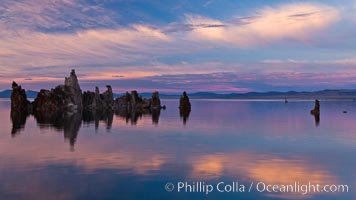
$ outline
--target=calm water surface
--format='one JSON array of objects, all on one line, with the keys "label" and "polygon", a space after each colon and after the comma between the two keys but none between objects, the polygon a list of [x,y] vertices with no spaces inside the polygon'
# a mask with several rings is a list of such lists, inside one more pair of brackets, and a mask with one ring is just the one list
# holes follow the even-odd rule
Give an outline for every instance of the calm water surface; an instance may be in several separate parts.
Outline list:
[{"label": "calm water surface", "polygon": [[[193,100],[191,114],[184,119],[180,117],[177,100],[162,100],[163,104],[167,105],[167,109],[154,116],[147,114],[141,116],[129,117],[117,115],[84,120],[74,117],[54,123],[36,119],[32,116],[28,117],[25,124],[17,121],[13,126],[10,116],[10,101],[0,100],[0,199],[41,199],[52,200],[83,199],[87,200],[96,199],[324,199],[356,199],[356,102],[348,102],[322,101],[320,121],[316,120],[309,114],[309,110],[314,106],[312,101],[302,101],[285,103],[278,101],[251,101]],[[252,183],[262,182],[281,185],[292,184],[296,181],[303,183],[311,182],[321,184],[347,184],[350,192],[326,193],[313,193],[306,195],[291,193],[277,193],[259,192],[253,189],[249,192],[227,192],[221,193],[215,190],[207,195],[197,192],[177,192],[176,187],[172,193],[165,190],[165,184],[170,181],[176,185],[179,181],[191,183],[199,181],[214,185],[222,181],[227,184],[235,181],[248,186]]]}]

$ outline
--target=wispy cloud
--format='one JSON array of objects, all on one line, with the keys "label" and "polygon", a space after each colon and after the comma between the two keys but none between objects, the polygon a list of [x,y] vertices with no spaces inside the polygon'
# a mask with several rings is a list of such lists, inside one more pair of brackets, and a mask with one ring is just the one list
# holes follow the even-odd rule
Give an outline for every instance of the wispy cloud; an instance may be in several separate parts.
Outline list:
[{"label": "wispy cloud", "polygon": [[[305,41],[318,32],[322,30],[340,19],[340,15],[338,9],[326,5],[305,3],[296,3],[292,4],[287,4],[276,7],[268,7],[258,10],[253,16],[246,18],[236,17],[236,20],[227,21],[223,21],[197,15],[186,15],[186,23],[194,27],[190,33],[188,33],[188,37],[194,40],[203,40],[218,43],[224,43],[230,45],[236,45],[242,47],[247,47],[256,45],[267,44],[275,41],[279,41],[288,39],[290,40]],[[213,26],[208,26],[208,24],[215,25]],[[202,27],[199,25],[205,25]]]},{"label": "wispy cloud", "polygon": [[85,29],[92,28],[116,26],[117,24],[114,18],[119,17],[114,13],[97,5],[91,4],[86,1],[74,0],[50,0],[46,1],[38,0],[3,0],[0,4],[0,22],[2,26],[11,29],[25,28],[28,29],[35,29],[39,31],[59,31]]},{"label": "wispy cloud", "polygon": [[[331,81],[340,86],[353,85],[356,61],[349,53],[336,52],[334,57],[327,57],[336,51],[321,55],[324,59],[313,61],[295,56],[284,55],[287,51],[302,52],[306,49],[317,48],[328,43],[331,48],[336,48],[340,40],[346,41],[352,47],[351,39],[342,37],[335,33],[332,38],[329,31],[334,24],[343,20],[344,15],[343,10],[338,7],[317,3],[286,3],[255,8],[250,8],[243,13],[220,18],[206,13],[192,13],[187,9],[174,19],[152,24],[138,20],[131,22],[120,24],[118,19],[126,13],[119,10],[108,9],[106,2],[71,0],[56,1],[26,0],[2,0],[0,4],[0,82],[0,88],[7,88],[11,80],[17,80],[30,87],[48,86],[63,82],[63,78],[71,68],[76,68],[84,87],[92,88],[95,83],[99,85],[106,80],[124,91],[134,87],[146,90],[180,91],[186,88],[192,91],[214,90],[223,92],[261,90],[271,88],[284,90],[288,84],[299,88],[312,86],[332,86]],[[217,2],[205,1],[205,6],[210,7]],[[305,45],[294,50],[289,44]],[[272,55],[278,45],[282,50]],[[249,56],[249,50],[257,56]],[[145,12],[142,16],[149,15]],[[317,45],[313,46],[316,40]],[[320,81],[315,82],[314,78]]]},{"label": "wispy cloud", "polygon": [[[262,60],[261,63],[270,64],[274,64],[278,65],[281,64],[283,65],[294,64],[302,66],[303,65],[325,65],[323,66],[329,65],[329,67],[332,67],[332,65],[336,65],[334,67],[334,71],[336,68],[341,70],[345,69],[349,70],[351,68],[355,68],[356,64],[356,57],[349,57],[347,58],[338,59],[330,60],[304,60],[288,59],[284,60],[276,59],[270,59]],[[356,72],[356,68],[355,70],[352,72]]]},{"label": "wispy cloud", "polygon": [[157,76],[150,76],[139,78],[132,78],[116,80],[108,80],[106,79],[98,80],[88,83],[83,82],[83,86],[87,87],[94,84],[94,85],[105,86],[105,84],[110,83],[116,92],[120,92],[129,91],[135,89],[140,89],[140,91],[149,92],[156,90],[163,92],[180,92],[184,90],[191,92],[206,91],[210,91],[226,93],[233,92],[266,91],[275,90],[279,91],[300,90],[321,90],[327,88],[331,89],[334,88],[338,89],[341,88],[352,88],[356,86],[356,74],[336,73],[322,73],[296,72],[267,72],[259,74],[251,72],[246,72],[240,73],[232,72],[220,73],[196,74],[161,75]]},{"label": "wispy cloud", "polygon": [[215,2],[213,1],[215,0],[207,0],[203,5],[203,7],[206,7]]},{"label": "wispy cloud", "polygon": [[87,30],[80,31],[73,33],[44,33],[31,31],[11,32],[0,32],[0,66],[5,67],[14,67],[18,69],[22,69],[30,67],[65,66],[86,65],[109,65],[126,63],[135,60],[149,58],[150,54],[154,54],[159,49],[163,49],[163,44],[171,42],[173,39],[159,30],[142,25],[134,25],[128,28],[109,29]]},{"label": "wispy cloud", "polygon": [[[159,75],[136,77],[128,77],[118,78],[112,77],[108,78],[99,76],[94,79],[90,77],[82,77],[78,75],[81,86],[83,90],[93,90],[94,86],[98,86],[104,91],[105,85],[110,84],[115,92],[121,93],[126,91],[137,90],[141,92],[151,92],[157,90],[166,93],[168,92],[179,93],[185,90],[191,92],[208,91],[225,93],[236,92],[263,91],[286,91],[295,90],[299,91],[310,90],[321,90],[326,88],[331,89],[353,89],[356,85],[356,73],[329,73],[307,72],[266,72],[261,73],[249,72],[220,72],[201,74],[181,74]],[[26,88],[38,90],[44,87],[53,87],[59,83],[63,83],[63,78],[53,79],[49,84],[47,80],[39,80],[25,81],[21,80],[21,84]],[[10,87],[9,83],[0,83],[0,85],[6,84]]]}]

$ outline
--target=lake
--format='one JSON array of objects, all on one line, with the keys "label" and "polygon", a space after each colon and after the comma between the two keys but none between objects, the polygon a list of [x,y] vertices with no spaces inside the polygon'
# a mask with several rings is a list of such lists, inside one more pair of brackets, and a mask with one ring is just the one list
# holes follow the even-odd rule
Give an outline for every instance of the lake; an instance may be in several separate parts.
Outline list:
[{"label": "lake", "polygon": [[[85,118],[79,117],[48,119],[36,119],[32,116],[12,122],[10,116],[10,101],[2,99],[0,103],[0,199],[27,199],[65,200],[78,199],[88,200],[97,199],[261,199],[356,199],[356,115],[356,102],[348,101],[321,101],[321,113],[319,121],[309,114],[314,105],[313,101],[291,101],[286,104],[282,101],[200,100],[192,100],[192,111],[180,117],[177,100],[161,100],[167,109],[155,114],[145,114],[126,116],[115,114]],[[310,191],[319,183],[324,191]],[[342,189],[344,185],[348,186],[348,192]],[[284,185],[290,191],[282,191]],[[271,191],[274,185],[278,189]]]}]

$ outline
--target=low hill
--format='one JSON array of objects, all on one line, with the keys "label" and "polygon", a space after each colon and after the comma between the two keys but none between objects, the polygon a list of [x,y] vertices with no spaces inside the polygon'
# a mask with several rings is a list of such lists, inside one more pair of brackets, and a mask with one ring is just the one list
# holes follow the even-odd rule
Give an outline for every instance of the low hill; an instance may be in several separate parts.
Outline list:
[{"label": "low hill", "polygon": [[[11,96],[11,94],[12,90],[3,90],[5,91],[1,91],[0,94],[0,98],[10,98]],[[27,92],[26,90],[27,97],[30,98],[34,98],[36,97],[38,92],[30,90],[28,90]]]},{"label": "low hill", "polygon": [[[338,90],[324,90],[312,92],[298,92],[294,91],[282,92],[273,91],[269,92],[259,92],[237,93],[221,94],[210,92],[202,92],[192,93],[188,94],[191,99],[285,99],[283,98],[292,99],[316,99],[314,98],[323,99],[356,99],[356,90],[352,89],[340,89]],[[160,97],[163,99],[178,99],[180,96],[180,94],[168,94],[160,93]],[[0,98],[10,98],[11,94],[11,90],[5,90],[0,92]],[[35,98],[38,92],[29,90],[26,91],[28,98]],[[152,95],[152,93],[139,93],[139,95],[146,98],[150,98]],[[114,94],[114,98],[124,95],[123,93],[118,93]]]}]

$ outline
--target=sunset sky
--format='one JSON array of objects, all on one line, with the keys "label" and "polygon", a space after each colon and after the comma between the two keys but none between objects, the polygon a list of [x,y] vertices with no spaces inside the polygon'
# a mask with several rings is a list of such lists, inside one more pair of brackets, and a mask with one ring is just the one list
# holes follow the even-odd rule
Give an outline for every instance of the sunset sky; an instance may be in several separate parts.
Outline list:
[{"label": "sunset sky", "polygon": [[101,88],[110,83],[116,93],[134,89],[144,92],[156,90],[167,93],[186,90],[190,92],[205,91],[222,92],[275,91],[310,91],[323,89],[356,88],[356,0],[350,0],[296,1],[281,0],[257,1],[203,0],[159,1],[137,0],[0,0],[0,90],[9,89],[14,79],[25,88],[35,90],[52,87],[61,84],[72,68],[75,68],[83,90],[94,90],[95,85]]}]

